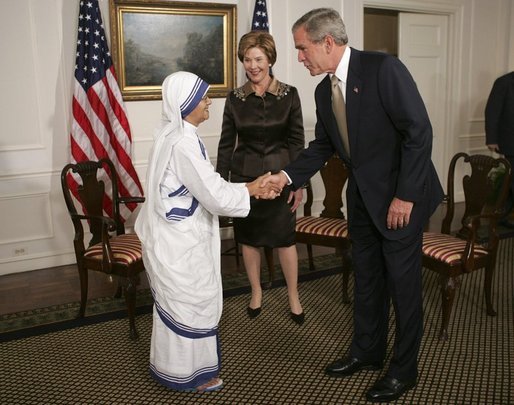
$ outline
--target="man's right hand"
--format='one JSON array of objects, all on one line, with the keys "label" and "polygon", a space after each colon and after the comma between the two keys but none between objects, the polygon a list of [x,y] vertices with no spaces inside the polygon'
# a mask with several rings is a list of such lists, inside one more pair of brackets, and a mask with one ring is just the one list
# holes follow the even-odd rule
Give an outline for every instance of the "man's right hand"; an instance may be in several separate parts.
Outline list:
[{"label": "man's right hand", "polygon": [[257,199],[273,199],[280,195],[283,188],[273,182],[268,182],[266,181],[271,175],[270,171],[251,182],[246,184],[246,186],[249,190],[249,194]]},{"label": "man's right hand", "polygon": [[266,176],[261,183],[261,187],[264,187],[268,185],[268,183],[272,183],[274,184],[281,189],[282,189],[287,185],[288,181],[288,177],[281,171],[277,173],[277,174]]}]

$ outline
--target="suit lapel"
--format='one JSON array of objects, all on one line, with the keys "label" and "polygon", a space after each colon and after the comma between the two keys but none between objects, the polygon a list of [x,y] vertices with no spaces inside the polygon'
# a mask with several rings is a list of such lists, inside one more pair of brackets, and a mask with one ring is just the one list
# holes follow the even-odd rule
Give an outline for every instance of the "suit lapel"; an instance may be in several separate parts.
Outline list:
[{"label": "suit lapel", "polygon": [[346,103],[347,121],[351,153],[352,164],[358,167],[359,147],[358,118],[360,115],[360,106],[362,94],[362,77],[361,54],[359,51],[352,48],[350,58],[346,89]]}]

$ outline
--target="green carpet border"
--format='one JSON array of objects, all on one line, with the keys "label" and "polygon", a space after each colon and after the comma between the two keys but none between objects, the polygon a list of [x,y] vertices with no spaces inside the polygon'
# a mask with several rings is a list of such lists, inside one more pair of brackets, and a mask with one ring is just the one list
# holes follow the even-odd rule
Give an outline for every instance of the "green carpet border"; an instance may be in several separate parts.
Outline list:
[{"label": "green carpet border", "polygon": [[[114,320],[126,318],[127,316],[126,310],[117,310],[119,311],[108,312],[87,316],[80,318],[69,319],[62,321],[38,325],[6,332],[0,334],[0,343],[18,339],[26,338],[75,328]],[[146,305],[142,306],[136,307],[136,316],[149,313],[152,311],[153,305]],[[127,337],[128,335],[128,328],[127,330]]]},{"label": "green carpet border", "polygon": [[[0,333],[0,343],[17,339],[21,339],[74,328],[113,320],[127,318],[127,313],[125,307],[122,309],[89,315],[82,318],[76,318],[30,326]],[[328,269],[311,271],[312,272],[299,274],[299,283],[314,280],[324,277],[337,274],[342,272],[341,266]],[[223,295],[223,299],[249,293],[251,288],[248,286],[241,286],[224,290]],[[51,312],[52,308],[70,311],[79,307],[79,302],[53,306],[39,310],[43,311],[47,310]],[[152,312],[153,303],[145,303],[136,307],[136,316]],[[272,285],[265,283],[265,289],[285,287],[285,281],[282,277],[273,281]],[[140,297],[151,291],[148,289],[138,291],[138,296]],[[97,299],[91,301],[99,301],[103,300],[112,301],[113,299],[108,297]],[[6,317],[10,315],[14,316],[17,314],[9,314],[2,317]],[[25,312],[39,312],[37,310]]]}]

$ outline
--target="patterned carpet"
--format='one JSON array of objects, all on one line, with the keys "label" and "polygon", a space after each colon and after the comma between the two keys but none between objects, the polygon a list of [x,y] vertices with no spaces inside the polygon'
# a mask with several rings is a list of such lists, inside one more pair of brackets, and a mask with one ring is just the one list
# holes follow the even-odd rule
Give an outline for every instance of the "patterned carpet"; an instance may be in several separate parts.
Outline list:
[{"label": "patterned carpet", "polygon": [[[0,315],[0,342],[23,336],[27,336],[95,323],[116,318],[126,318],[126,305],[123,297],[117,298],[109,296],[88,300],[86,308],[86,318],[79,320],[75,319],[80,306],[79,302],[73,302],[25,311]],[[299,259],[299,277],[300,281],[337,273],[341,271],[341,258],[333,254],[325,254],[314,257],[315,271],[309,270],[308,259]],[[248,280],[244,269],[230,267],[230,270],[223,273],[223,284],[224,296],[228,297],[245,293],[250,291]],[[151,312],[153,300],[149,289],[139,288],[137,292],[136,308],[139,314]],[[282,273],[279,264],[275,264],[275,279],[272,286],[282,286],[284,282]],[[261,274],[262,282],[265,288],[269,288],[269,274],[264,263]]]},{"label": "patterned carpet", "polygon": [[[1,343],[0,348],[0,404],[159,404],[163,403],[184,404],[365,404],[364,393],[381,373],[376,371],[364,371],[350,378],[334,379],[324,375],[323,370],[326,364],[341,355],[350,342],[352,325],[351,305],[341,304],[341,276],[336,274],[300,283],[300,292],[307,317],[304,326],[297,326],[288,317],[287,296],[285,288],[276,288],[265,291],[263,313],[252,321],[244,313],[250,296],[243,294],[226,298],[221,325],[224,388],[218,392],[201,394],[173,392],[155,383],[148,374],[149,341],[151,330],[151,314],[138,315],[137,324],[141,336],[138,342],[128,341],[126,318]],[[513,287],[514,239],[505,239],[501,243],[493,290],[498,317],[486,317],[482,289],[482,272],[476,272],[463,277],[461,286],[458,290],[450,330],[450,340],[444,344],[438,341],[440,322],[440,298],[436,275],[424,270],[425,334],[421,350],[419,384],[396,403],[403,404],[512,404],[514,400],[513,375],[514,364]],[[393,328],[392,322],[389,343],[391,348]]]}]

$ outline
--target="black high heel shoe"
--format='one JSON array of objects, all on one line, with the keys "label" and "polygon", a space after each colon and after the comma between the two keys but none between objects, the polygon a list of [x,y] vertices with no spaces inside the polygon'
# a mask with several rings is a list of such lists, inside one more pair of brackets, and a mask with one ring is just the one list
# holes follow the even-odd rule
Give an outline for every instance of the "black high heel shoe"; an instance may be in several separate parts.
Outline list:
[{"label": "black high heel shoe", "polygon": [[247,313],[250,318],[253,319],[260,315],[262,307],[255,308],[251,308],[249,305],[247,308]]},{"label": "black high heel shoe", "polygon": [[304,323],[305,318],[305,314],[303,311],[299,314],[296,314],[292,312],[290,312],[290,317],[296,324],[301,325]]}]

